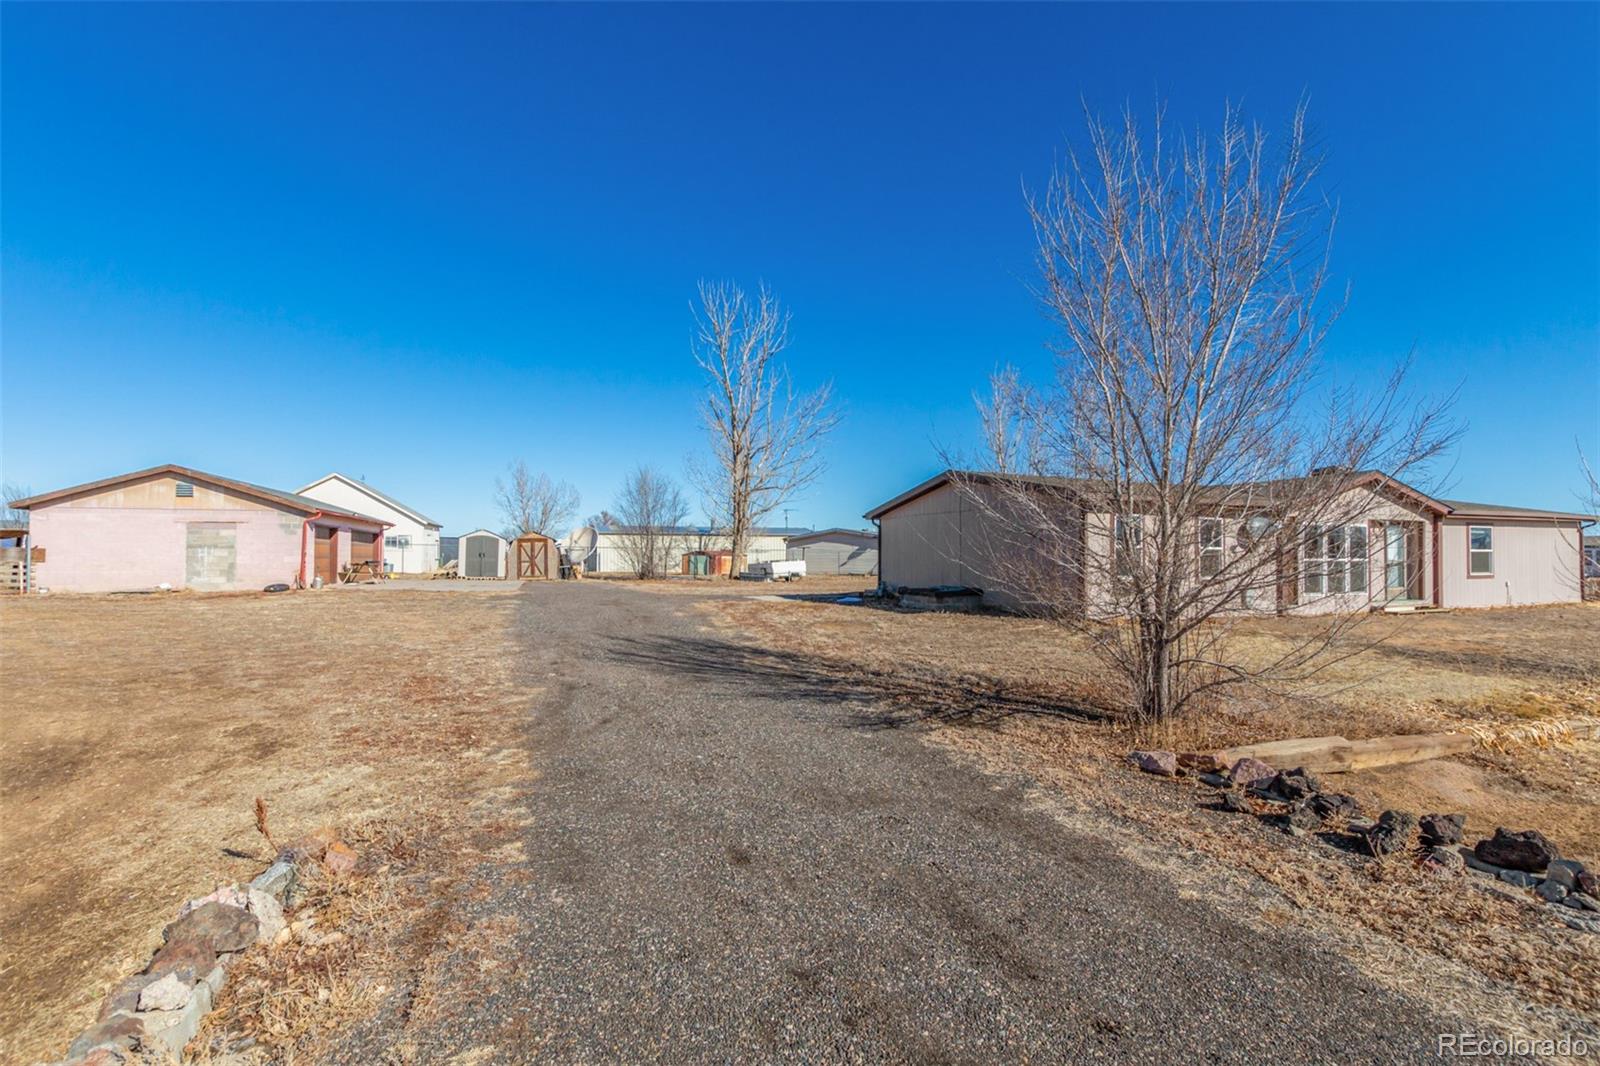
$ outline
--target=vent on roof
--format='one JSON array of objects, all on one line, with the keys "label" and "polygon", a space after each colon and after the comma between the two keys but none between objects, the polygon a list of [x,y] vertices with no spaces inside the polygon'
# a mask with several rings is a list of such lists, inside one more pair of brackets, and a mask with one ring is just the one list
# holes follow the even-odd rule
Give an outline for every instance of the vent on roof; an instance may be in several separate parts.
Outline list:
[{"label": "vent on roof", "polygon": [[176,496],[180,498],[194,497],[194,487],[191,483],[180,481],[176,485]]}]

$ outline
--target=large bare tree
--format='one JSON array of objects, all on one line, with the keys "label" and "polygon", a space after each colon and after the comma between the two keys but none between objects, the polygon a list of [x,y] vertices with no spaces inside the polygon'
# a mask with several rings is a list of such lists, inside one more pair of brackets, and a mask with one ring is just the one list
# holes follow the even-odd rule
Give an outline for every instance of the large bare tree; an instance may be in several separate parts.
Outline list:
[{"label": "large bare tree", "polygon": [[674,570],[674,557],[681,549],[684,539],[680,531],[688,516],[688,504],[679,486],[670,478],[646,466],[639,466],[629,474],[615,503],[614,525],[619,549],[632,572],[641,579],[661,576]]},{"label": "large bare tree", "polygon": [[[1323,296],[1333,212],[1314,189],[1320,163],[1308,149],[1303,108],[1277,142],[1227,109],[1218,134],[1173,138],[1161,112],[1146,129],[1129,113],[1113,125],[1088,116],[1087,152],[1070,154],[1041,197],[1028,198],[1038,249],[1041,302],[1060,329],[1052,380],[1035,389],[1009,370],[996,375],[982,414],[995,472],[958,477],[960,488],[999,530],[988,568],[1034,612],[1092,631],[1095,646],[1126,684],[1129,709],[1138,724],[1164,723],[1218,687],[1246,683],[1268,685],[1310,676],[1337,653],[1337,641],[1370,608],[1367,593],[1384,550],[1384,534],[1367,519],[1409,492],[1401,482],[1418,477],[1454,436],[1441,404],[1419,404],[1403,392],[1404,363],[1341,388],[1319,374],[1324,339],[1339,308]],[[1317,631],[1280,654],[1251,654],[1228,639],[1238,618],[1303,598],[1319,600]]]},{"label": "large bare tree", "polygon": [[496,478],[496,502],[502,513],[507,540],[525,533],[539,533],[552,538],[560,535],[578,512],[579,495],[575,487],[563,481],[554,481],[545,473],[532,474],[524,461],[519,459],[509,465],[507,479]]},{"label": "large bare tree", "polygon": [[3,502],[3,511],[0,511],[0,522],[10,527],[27,526],[29,519],[29,511],[20,510],[12,506],[14,502],[32,496],[32,490],[26,486],[6,481],[0,488],[0,502]]},{"label": "large bare tree", "polygon": [[691,472],[712,516],[730,540],[733,578],[744,572],[752,531],[773,511],[808,487],[822,472],[821,444],[839,419],[831,399],[831,382],[809,393],[796,393],[781,354],[789,344],[789,315],[764,286],[752,301],[737,285],[701,283],[693,353],[709,380],[701,411],[711,444],[711,461]]}]

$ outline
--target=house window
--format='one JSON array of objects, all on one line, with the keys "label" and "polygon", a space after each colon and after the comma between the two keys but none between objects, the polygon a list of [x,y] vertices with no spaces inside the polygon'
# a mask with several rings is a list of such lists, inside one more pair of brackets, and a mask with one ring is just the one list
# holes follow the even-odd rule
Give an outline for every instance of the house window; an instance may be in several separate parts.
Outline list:
[{"label": "house window", "polygon": [[1221,518],[1201,518],[1198,525],[1198,569],[1201,577],[1210,577],[1216,575],[1223,567],[1224,524]]},{"label": "house window", "polygon": [[1468,531],[1469,539],[1469,576],[1481,577],[1494,575],[1493,542],[1493,528],[1489,526],[1471,526]]},{"label": "house window", "polygon": [[1114,538],[1114,572],[1119,577],[1128,577],[1132,575],[1135,562],[1142,548],[1143,531],[1142,524],[1142,516],[1118,516],[1115,521]]},{"label": "house window", "polygon": [[192,498],[194,495],[194,488],[192,483],[180,481],[176,483],[175,496],[181,498]]},{"label": "house window", "polygon": [[1303,588],[1308,595],[1339,594],[1350,592],[1362,593],[1368,590],[1368,533],[1365,525],[1354,524],[1332,527],[1310,526],[1305,548]]},{"label": "house window", "polygon": [[410,547],[410,539],[408,535],[386,535],[384,541],[385,547],[404,549]]}]

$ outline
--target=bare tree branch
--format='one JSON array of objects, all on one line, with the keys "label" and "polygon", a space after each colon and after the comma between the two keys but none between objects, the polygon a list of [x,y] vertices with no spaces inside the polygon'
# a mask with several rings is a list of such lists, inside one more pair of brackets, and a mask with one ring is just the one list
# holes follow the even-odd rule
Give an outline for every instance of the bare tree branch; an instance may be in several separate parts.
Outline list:
[{"label": "bare tree branch", "polygon": [[674,571],[674,557],[684,541],[679,531],[687,519],[689,506],[679,487],[669,478],[645,466],[640,466],[629,475],[615,504],[615,515],[604,514],[613,520],[619,548],[631,571],[640,579],[658,577]]},{"label": "bare tree branch", "polygon": [[[1086,156],[1071,155],[1041,197],[1027,201],[1037,240],[1041,302],[1061,329],[1053,381],[1036,391],[1003,371],[980,406],[995,474],[957,477],[963,493],[1005,533],[989,577],[1017,591],[1029,610],[1093,632],[1098,652],[1126,679],[1136,721],[1157,724],[1179,713],[1203,692],[1234,684],[1269,685],[1311,676],[1326,666],[1335,643],[1369,610],[1368,582],[1384,545],[1368,518],[1394,506],[1400,480],[1417,477],[1456,438],[1443,403],[1421,404],[1405,392],[1405,363],[1378,382],[1323,390],[1318,359],[1339,305],[1323,298],[1334,211],[1312,190],[1320,162],[1308,152],[1303,107],[1279,147],[1229,107],[1216,137],[1172,138],[1160,112],[1147,132],[1127,112],[1115,126],[1089,115]],[[1273,658],[1244,654],[1228,640],[1238,617],[1296,602],[1301,592],[1318,597],[1319,630]]]},{"label": "bare tree branch", "polygon": [[580,495],[569,483],[552,481],[546,473],[531,474],[524,461],[519,459],[508,466],[509,480],[496,479],[496,502],[505,523],[504,534],[508,540],[532,531],[553,538],[562,534],[578,512]]},{"label": "bare tree branch", "polygon": [[690,474],[706,499],[713,521],[727,532],[733,554],[732,577],[744,571],[752,531],[780,505],[808,487],[824,471],[820,444],[838,421],[829,383],[810,393],[796,394],[780,356],[789,343],[789,316],[764,286],[752,302],[737,285],[701,283],[693,353],[709,381],[701,409],[711,446],[710,462]]}]

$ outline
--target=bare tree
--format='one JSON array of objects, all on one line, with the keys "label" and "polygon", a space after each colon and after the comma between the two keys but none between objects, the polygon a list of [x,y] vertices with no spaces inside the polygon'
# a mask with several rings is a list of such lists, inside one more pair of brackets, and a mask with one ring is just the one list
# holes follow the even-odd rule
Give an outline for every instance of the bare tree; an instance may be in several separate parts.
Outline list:
[{"label": "bare tree", "polygon": [[732,556],[731,576],[737,577],[745,568],[750,536],[762,520],[813,482],[824,469],[819,447],[839,418],[831,403],[831,383],[809,393],[797,394],[780,356],[789,343],[789,315],[764,286],[752,302],[737,285],[701,283],[693,353],[709,380],[701,411],[711,444],[710,465],[695,470],[692,476],[708,502],[708,510],[729,539]]},{"label": "bare tree", "polygon": [[0,512],[0,523],[12,528],[27,525],[29,520],[29,512],[13,507],[14,502],[32,496],[33,492],[29,487],[5,481],[0,487],[0,498],[3,498],[3,512]]},{"label": "bare tree", "polygon": [[613,528],[618,534],[618,547],[632,572],[641,579],[657,577],[673,571],[673,558],[682,542],[679,531],[687,519],[689,507],[680,488],[669,478],[646,466],[638,466],[628,477],[616,502]]},{"label": "bare tree", "polygon": [[563,481],[552,481],[546,473],[531,474],[524,461],[519,459],[508,466],[509,480],[496,479],[496,502],[502,513],[506,539],[514,539],[521,534],[534,532],[553,537],[562,532],[578,512],[579,494],[574,487]]},{"label": "bare tree", "polygon": [[[1327,388],[1317,375],[1323,342],[1338,310],[1323,299],[1332,211],[1312,190],[1320,164],[1308,151],[1303,108],[1279,147],[1229,108],[1218,136],[1194,135],[1172,144],[1162,113],[1146,131],[1127,113],[1119,126],[1088,117],[1088,157],[1071,155],[1041,197],[1028,199],[1038,246],[1041,302],[1061,329],[1053,380],[1037,391],[1002,371],[983,412],[996,472],[957,477],[961,490],[1000,530],[988,568],[1029,610],[1093,632],[1095,646],[1122,680],[1136,724],[1166,723],[1204,693],[1235,683],[1270,685],[1312,675],[1338,653],[1335,641],[1366,613],[1381,537],[1367,519],[1409,491],[1400,482],[1417,476],[1455,437],[1440,404],[1421,405],[1403,393],[1404,364],[1369,388]],[[1227,640],[1237,619],[1254,611],[1286,609],[1302,595],[1318,600],[1318,631],[1276,656],[1248,655]]]}]

